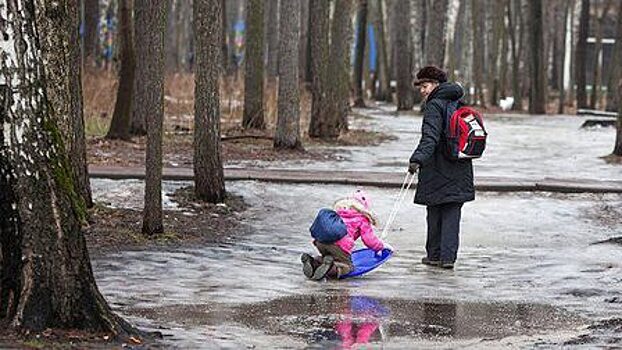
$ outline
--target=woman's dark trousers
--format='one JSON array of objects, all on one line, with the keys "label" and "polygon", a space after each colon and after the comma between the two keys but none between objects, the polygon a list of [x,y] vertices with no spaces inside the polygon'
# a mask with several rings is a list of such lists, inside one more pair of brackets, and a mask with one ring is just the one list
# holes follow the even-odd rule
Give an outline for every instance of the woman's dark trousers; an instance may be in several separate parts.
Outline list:
[{"label": "woman's dark trousers", "polygon": [[434,206],[427,206],[427,239],[426,246],[427,256],[430,261],[440,261],[444,263],[452,263],[456,261],[459,244],[459,238],[462,203],[448,203]]}]

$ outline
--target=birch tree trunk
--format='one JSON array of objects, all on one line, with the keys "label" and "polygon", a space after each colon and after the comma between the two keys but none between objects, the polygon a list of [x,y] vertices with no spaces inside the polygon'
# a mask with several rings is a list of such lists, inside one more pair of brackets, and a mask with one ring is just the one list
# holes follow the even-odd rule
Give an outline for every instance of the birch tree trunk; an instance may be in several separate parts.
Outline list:
[{"label": "birch tree trunk", "polygon": [[225,200],[225,187],[220,136],[220,107],[219,78],[222,63],[221,50],[219,46],[221,31],[220,11],[222,11],[219,0],[195,0],[194,13],[194,30],[197,38],[195,74],[194,159],[195,193],[198,199],[212,203],[219,203]]},{"label": "birch tree trunk", "polygon": [[72,155],[69,159],[76,191],[82,198],[88,208],[93,206],[87,165],[86,148],[82,96],[82,70],[78,32],[74,29],[79,27],[79,0],[67,0],[57,4],[51,1],[47,0],[37,9],[37,20],[41,34],[41,45],[44,62],[47,62],[45,69],[48,99],[52,107],[49,112],[51,117],[59,127],[66,150]]},{"label": "birch tree trunk", "polygon": [[278,149],[286,148],[291,149],[301,148],[300,127],[300,91],[299,86],[298,61],[300,32],[300,12],[301,0],[286,0],[281,3],[280,14],[281,21],[280,26],[279,54],[278,77],[278,118],[274,141],[274,147]]},{"label": "birch tree trunk", "polygon": [[135,72],[135,59],[133,35],[133,26],[131,0],[119,0],[118,9],[120,40],[120,59],[119,80],[114,111],[109,130],[106,136],[109,139],[115,139],[130,140],[130,129],[133,95],[133,88]]},{"label": "birch tree trunk", "polygon": [[264,113],[264,87],[263,40],[264,42],[263,23],[264,18],[263,11],[263,0],[248,0],[246,14],[246,28],[245,77],[244,100],[243,119],[242,126],[246,129],[252,128],[261,129],[265,128]]},{"label": "birch tree trunk", "polygon": [[[2,258],[0,265],[0,323],[17,331],[42,331],[48,328],[77,329],[126,337],[137,332],[130,325],[112,312],[96,285],[80,223],[86,216],[84,201],[76,192],[61,133],[51,113],[41,53],[39,28],[36,24],[34,9],[45,9],[43,16],[65,18],[68,24],[78,22],[68,16],[75,16],[75,1],[6,0],[0,14],[0,31],[2,55],[0,55],[0,245]],[[66,94],[76,93],[68,90]],[[54,22],[58,19],[48,18]]]}]

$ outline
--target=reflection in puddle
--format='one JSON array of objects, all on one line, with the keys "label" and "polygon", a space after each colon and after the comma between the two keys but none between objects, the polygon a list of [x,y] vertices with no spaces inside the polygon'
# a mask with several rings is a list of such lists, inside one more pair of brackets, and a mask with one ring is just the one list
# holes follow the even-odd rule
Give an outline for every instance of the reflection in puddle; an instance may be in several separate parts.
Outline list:
[{"label": "reflection in puddle", "polygon": [[380,299],[357,295],[340,294],[290,296],[262,303],[240,306],[231,320],[274,335],[287,335],[302,338],[308,343],[324,348],[351,348],[354,344],[375,343],[385,343],[391,338],[403,337],[415,340],[442,340],[447,338],[464,339],[498,339],[515,335],[532,335],[573,328],[583,323],[582,319],[577,316],[547,305],[520,303],[481,303],[442,301],[429,301],[390,299]]}]

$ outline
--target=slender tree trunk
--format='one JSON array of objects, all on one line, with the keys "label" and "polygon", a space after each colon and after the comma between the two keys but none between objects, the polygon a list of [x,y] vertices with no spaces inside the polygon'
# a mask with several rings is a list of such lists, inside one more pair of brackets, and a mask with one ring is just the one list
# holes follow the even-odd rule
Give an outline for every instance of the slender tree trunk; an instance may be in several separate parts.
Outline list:
[{"label": "slender tree trunk", "polygon": [[[616,139],[613,154],[618,156],[622,156],[622,110],[619,110],[617,119],[616,128],[617,132],[616,133]],[[622,101],[622,78],[620,78],[618,85],[618,101]]]},{"label": "slender tree trunk", "polygon": [[381,101],[392,102],[392,96],[390,84],[391,78],[389,73],[386,36],[385,32],[384,17],[384,0],[376,0],[375,22],[377,30],[377,39],[378,57],[379,87],[377,95],[375,96],[376,100]]},{"label": "slender tree trunk", "polygon": [[299,69],[300,81],[306,83],[306,75],[308,63],[307,54],[308,43],[309,9],[309,0],[301,0],[300,30],[299,47]]},{"label": "slender tree trunk", "polygon": [[163,233],[162,206],[162,197],[161,199],[163,123],[164,112],[163,108],[164,92],[164,40],[167,20],[168,0],[135,0],[135,18],[137,26],[143,26],[149,28],[149,32],[142,36],[143,43],[137,45],[137,56],[142,58],[137,66],[137,76],[141,78],[142,88],[137,91],[140,95],[136,102],[142,104],[147,127],[146,170],[144,207],[142,232],[147,235]]},{"label": "slender tree trunk", "polygon": [[522,110],[522,95],[520,85],[520,71],[519,67],[520,63],[520,56],[518,48],[519,42],[519,38],[517,38],[517,26],[519,25],[515,11],[517,7],[516,2],[520,0],[508,0],[507,4],[507,11],[508,27],[511,51],[512,69],[512,92],[514,100],[513,110]]},{"label": "slender tree trunk", "polygon": [[[0,324],[19,332],[39,332],[49,328],[76,329],[125,337],[136,331],[132,327],[112,312],[96,285],[86,245],[79,223],[87,217],[83,200],[76,192],[60,129],[56,125],[47,96],[47,88],[40,43],[40,30],[33,11],[45,11],[38,21],[59,24],[58,18],[66,19],[66,28],[77,21],[77,1],[7,0],[0,14],[3,52],[0,56],[0,246],[2,259],[0,263]],[[70,45],[78,46],[78,40],[73,40]],[[68,89],[67,96],[76,93]]]},{"label": "slender tree trunk", "polygon": [[228,62],[229,53],[228,42],[229,44],[228,35],[231,32],[228,30],[229,24],[227,18],[226,6],[227,0],[220,0],[221,18],[221,26],[220,24],[221,35],[220,39],[221,43],[221,67],[223,74],[227,74],[228,71],[229,73]]},{"label": "slender tree trunk", "polygon": [[350,71],[351,67],[350,60],[350,52],[352,41],[352,11],[356,0],[335,0],[335,6],[331,29],[331,41],[329,59],[330,64],[327,68],[330,79],[328,82],[327,117],[336,119],[336,121],[330,121],[331,125],[337,124],[340,131],[348,131],[348,123],[347,116],[350,109],[349,103],[350,87]]},{"label": "slender tree trunk", "polygon": [[575,76],[577,88],[576,92],[577,108],[585,108],[589,105],[587,104],[586,81],[587,49],[587,40],[589,28],[590,10],[590,0],[581,0],[581,8],[579,29],[578,42],[575,51],[575,67],[576,71]]},{"label": "slender tree trunk", "polygon": [[473,73],[475,88],[475,103],[479,104],[483,107],[485,107],[486,103],[484,92],[484,79],[483,75],[485,60],[485,42],[484,29],[483,27],[484,23],[481,17],[484,12],[484,5],[483,0],[472,0],[471,9],[472,10],[471,15],[473,31],[473,47],[474,45],[473,53]]},{"label": "slender tree trunk", "polygon": [[620,111],[622,115],[622,108],[620,108],[622,101],[619,97],[618,86],[617,82],[622,78],[622,0],[616,13],[617,20],[616,23],[616,31],[615,42],[613,50],[611,65],[610,64],[611,69],[608,81],[608,88],[606,110],[609,111]]},{"label": "slender tree trunk", "polygon": [[558,114],[563,114],[566,95],[566,90],[564,84],[566,77],[566,71],[565,66],[567,51],[566,43],[567,37],[568,25],[568,21],[570,17],[570,9],[572,5],[572,2],[564,3],[560,5],[563,12],[563,24],[557,34],[563,37],[563,39],[559,47],[558,63],[559,71],[558,76],[558,80],[557,84],[559,89],[559,95]]},{"label": "slender tree trunk", "polygon": [[220,110],[219,77],[222,62],[221,51],[219,46],[221,31],[220,11],[222,11],[219,0],[195,0],[194,15],[194,30],[199,44],[196,48],[195,83],[195,118],[194,141],[194,162],[195,190],[198,199],[212,203],[219,203],[225,200],[225,188],[220,137]]},{"label": "slender tree trunk", "polygon": [[545,59],[543,31],[543,25],[542,0],[532,0],[529,4],[530,30],[530,52],[531,76],[530,81],[531,85],[529,97],[529,114],[546,114],[546,80]]},{"label": "slender tree trunk", "polygon": [[263,0],[247,0],[246,23],[246,29],[245,80],[243,121],[242,125],[245,129],[254,128],[261,129],[265,128],[264,113],[264,103],[263,99],[264,87],[263,42],[264,38],[263,27]]},{"label": "slender tree trunk", "polygon": [[509,29],[505,22],[505,1],[498,5],[500,6],[498,8],[499,11],[496,15],[500,17],[502,28],[501,46],[500,57],[500,84],[499,82],[500,89],[499,93],[501,99],[506,99],[508,92],[508,63],[509,38],[508,33]]},{"label": "slender tree trunk", "polygon": [[279,0],[266,0],[267,9],[266,13],[268,19],[266,25],[267,53],[266,51],[267,61],[266,70],[268,78],[276,78],[278,73],[279,53],[279,25],[280,21],[279,16]]},{"label": "slender tree trunk", "polygon": [[503,38],[503,16],[499,15],[503,13],[503,2],[493,0],[491,6],[491,15],[492,35],[490,35],[489,62],[488,76],[489,104],[493,106],[498,106],[499,102],[500,78],[499,70],[500,57],[507,51],[499,52],[499,48],[501,41]]},{"label": "slender tree trunk", "polygon": [[354,69],[353,85],[354,99],[354,107],[365,107],[363,81],[364,63],[367,26],[368,8],[367,0],[358,0],[358,5],[356,21],[356,42],[355,46]]},{"label": "slender tree trunk", "polygon": [[310,18],[309,34],[311,55],[310,60],[310,66],[312,79],[311,88],[312,99],[311,118],[309,128],[309,136],[319,138],[333,138],[339,136],[339,129],[336,123],[336,118],[332,118],[327,114],[328,102],[328,71],[327,71],[329,56],[329,3],[323,0],[310,0],[310,4],[309,8]]},{"label": "slender tree trunk", "polygon": [[135,60],[133,36],[133,30],[132,11],[130,3],[131,0],[119,0],[118,9],[120,40],[120,58],[119,81],[115,106],[112,120],[106,138],[111,139],[117,139],[130,140],[130,129],[133,95],[133,89],[135,70]]},{"label": "slender tree trunk", "polygon": [[152,18],[149,18],[154,15],[149,12],[152,4],[147,1],[134,0],[134,48],[136,56],[140,58],[136,63],[136,69],[134,79],[133,93],[132,112],[130,127],[130,134],[141,136],[147,134],[147,118],[153,107],[145,103],[154,92],[150,90],[153,86],[152,77],[148,69],[151,67],[146,67],[147,64],[153,64],[153,62],[145,62],[153,57],[143,56],[148,53],[151,48],[147,46],[154,44],[153,36],[155,28],[150,27],[154,24]]},{"label": "slender tree trunk", "polygon": [[595,109],[598,101],[602,84],[602,47],[603,25],[612,3],[611,0],[606,0],[602,11],[595,24],[596,41],[594,51],[593,78],[591,95],[590,98],[590,108]]},{"label": "slender tree trunk", "polygon": [[280,14],[281,20],[280,29],[278,77],[278,118],[274,141],[274,148],[285,148],[292,149],[301,148],[300,127],[300,96],[298,66],[300,19],[300,12],[301,0],[286,0],[281,3]]},{"label": "slender tree trunk", "polygon": [[51,117],[59,127],[66,150],[72,155],[69,159],[76,191],[82,198],[88,207],[93,206],[87,166],[81,79],[82,71],[80,62],[81,58],[78,32],[74,29],[79,26],[79,1],[75,0],[61,2],[56,6],[47,0],[43,8],[39,8],[37,14],[37,23],[42,34],[41,43],[43,58],[47,63],[44,67],[46,76],[48,99],[52,107],[49,112]]},{"label": "slender tree trunk", "polygon": [[409,16],[410,12],[410,0],[393,0],[393,9],[395,17],[395,22],[393,26],[395,33],[395,44],[394,48],[395,52],[393,65],[397,68],[397,110],[411,110],[414,105],[414,94],[412,84],[412,73],[411,69],[412,63],[411,61],[412,57],[410,50],[411,45]]},{"label": "slender tree trunk", "polygon": [[316,25],[312,22],[316,18],[312,11],[313,6],[318,6],[312,2],[315,0],[307,0],[308,5],[307,8],[307,35],[305,55],[306,61],[305,77],[304,81],[309,84],[313,84],[313,74],[312,59],[313,43],[316,39],[312,38],[313,28]]},{"label": "slender tree trunk", "polygon": [[[426,29],[426,35],[424,43],[424,65],[434,65],[443,68],[444,62],[446,42],[445,37],[445,30],[447,19],[448,0],[435,0],[428,3],[431,5],[427,8]],[[482,20],[482,17],[477,20]]]},{"label": "slender tree trunk", "polygon": [[84,5],[84,32],[83,37],[84,61],[88,67],[95,63],[95,58],[97,50],[98,38],[99,7],[99,0],[83,0]]}]

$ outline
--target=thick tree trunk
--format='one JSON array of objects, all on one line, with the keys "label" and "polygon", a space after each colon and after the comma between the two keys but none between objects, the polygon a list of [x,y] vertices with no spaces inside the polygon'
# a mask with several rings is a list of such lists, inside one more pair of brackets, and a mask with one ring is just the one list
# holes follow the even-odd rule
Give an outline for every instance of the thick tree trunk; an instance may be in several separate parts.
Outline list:
[{"label": "thick tree trunk", "polygon": [[137,27],[143,26],[150,31],[141,36],[142,43],[137,46],[137,56],[142,58],[137,66],[137,76],[140,77],[141,87],[137,92],[138,98],[135,102],[142,105],[141,110],[146,121],[147,131],[145,192],[142,232],[147,235],[163,233],[161,186],[162,172],[163,119],[164,115],[163,105],[164,95],[164,41],[167,17],[168,0],[135,0],[135,18]]},{"label": "thick tree trunk", "polygon": [[194,26],[197,39],[196,56],[195,75],[195,117],[194,140],[194,162],[195,190],[198,199],[212,203],[219,203],[225,200],[225,188],[220,137],[220,109],[219,76],[222,59],[219,45],[221,32],[220,11],[220,0],[195,0],[194,15]]},{"label": "thick tree trunk", "polygon": [[484,92],[484,78],[485,52],[484,47],[485,49],[484,23],[481,17],[484,12],[484,0],[472,0],[471,9],[471,13],[473,37],[473,73],[475,89],[475,103],[479,104],[483,107],[485,107],[486,103]]},{"label": "thick tree trunk", "polygon": [[265,26],[266,32],[266,60],[267,58],[266,67],[266,73],[269,78],[275,78],[278,74],[279,52],[279,27],[280,23],[279,12],[280,0],[267,0],[266,3],[267,8],[265,12],[266,20]]},{"label": "thick tree trunk", "polygon": [[606,0],[600,16],[597,19],[595,23],[595,29],[596,41],[594,47],[593,75],[592,88],[590,99],[590,108],[596,109],[600,94],[602,83],[602,47],[603,25],[612,3],[611,0]]},{"label": "thick tree trunk", "polygon": [[309,128],[309,136],[319,138],[333,138],[339,136],[339,130],[336,119],[327,114],[328,98],[328,70],[327,70],[329,58],[329,3],[323,0],[310,0],[310,4],[309,8],[310,18],[309,34],[311,55],[310,60],[311,78],[312,76],[311,91],[312,97],[311,118]]},{"label": "thick tree trunk", "polygon": [[392,102],[392,96],[390,84],[391,78],[389,73],[387,49],[387,43],[385,31],[384,8],[384,0],[376,0],[375,22],[377,30],[377,40],[376,40],[378,51],[379,88],[375,97],[379,101]]},{"label": "thick tree trunk", "polygon": [[395,22],[393,26],[395,33],[395,51],[393,64],[397,69],[397,110],[411,110],[414,105],[414,94],[412,84],[412,73],[411,69],[412,65],[411,44],[409,16],[410,12],[410,0],[393,0],[393,9],[395,17]]},{"label": "thick tree trunk", "polygon": [[589,105],[587,103],[586,82],[587,48],[587,39],[589,30],[590,8],[590,0],[581,0],[581,8],[579,30],[578,40],[575,52],[575,71],[576,69],[575,77],[577,88],[576,92],[577,108],[585,108]]},{"label": "thick tree trunk", "polygon": [[545,57],[543,31],[543,12],[541,0],[532,0],[529,4],[529,8],[530,28],[529,32],[530,36],[530,57],[531,71],[530,83],[531,85],[529,97],[529,114],[546,114],[546,80]]},{"label": "thick tree trunk", "polygon": [[130,128],[133,96],[133,89],[135,70],[135,59],[133,35],[133,28],[132,11],[130,3],[131,0],[119,0],[118,9],[120,40],[120,58],[119,81],[115,106],[112,120],[106,138],[111,139],[117,139],[130,140]]},{"label": "thick tree trunk", "polygon": [[[448,0],[435,0],[430,2],[430,7],[427,8],[426,29],[426,37],[424,43],[424,65],[434,65],[439,67],[443,67],[445,54],[445,30],[447,19]],[[477,20],[483,20],[481,17]]]},{"label": "thick tree trunk", "polygon": [[[126,337],[135,330],[111,311],[96,285],[80,223],[86,215],[84,202],[75,190],[61,132],[55,123],[47,97],[47,85],[41,54],[39,26],[35,24],[34,9],[45,9],[45,16],[61,16],[64,11],[69,15],[78,5],[72,1],[56,1],[8,0],[0,14],[3,53],[0,57],[0,242],[2,259],[0,263],[0,325],[17,330],[38,332],[50,328],[77,329]],[[72,45],[79,45],[76,39]]]},{"label": "thick tree trunk", "polygon": [[245,78],[244,101],[243,120],[242,125],[245,129],[254,128],[261,129],[265,128],[264,113],[264,101],[263,97],[264,87],[263,42],[264,38],[263,27],[263,0],[248,0],[246,14],[246,27]]},{"label": "thick tree trunk", "polygon": [[618,87],[618,83],[622,77],[622,0],[616,12],[617,21],[616,22],[616,33],[611,64],[611,69],[608,81],[608,88],[606,110],[609,111],[618,111],[622,112],[622,108],[620,108],[622,101],[619,97]]},{"label": "thick tree trunk", "polygon": [[350,99],[350,71],[351,67],[350,60],[350,50],[352,42],[352,12],[356,0],[336,0],[331,30],[331,41],[329,59],[330,64],[327,68],[328,74],[330,78],[328,89],[329,90],[327,102],[328,106],[327,114],[327,118],[333,118],[337,120],[330,123],[332,125],[336,123],[340,131],[347,131],[348,127],[348,123],[347,116],[350,109],[349,103]]},{"label": "thick tree trunk", "polygon": [[82,96],[80,53],[78,33],[75,29],[79,26],[79,0],[66,1],[56,4],[48,0],[43,2],[43,7],[38,8],[37,20],[42,36],[41,45],[44,59],[47,64],[44,68],[46,70],[48,99],[52,107],[50,111],[51,118],[58,124],[66,150],[71,154],[70,163],[76,190],[89,208],[93,205],[87,166]]},{"label": "thick tree trunk", "polygon": [[353,101],[355,107],[365,107],[364,96],[363,80],[364,64],[367,27],[368,7],[367,0],[358,0],[358,6],[356,20],[356,42],[355,46],[354,69],[353,83],[354,103]]},{"label": "thick tree trunk", "polygon": [[301,0],[286,0],[281,3],[280,14],[281,21],[280,24],[279,59],[278,72],[278,118],[274,141],[274,147],[279,149],[283,148],[292,149],[301,148],[300,125],[300,96],[298,66],[300,19],[300,10]]},{"label": "thick tree trunk", "polygon": [[99,11],[99,0],[83,0],[84,12],[84,23],[83,46],[84,61],[87,67],[94,64],[98,45],[98,33]]}]

